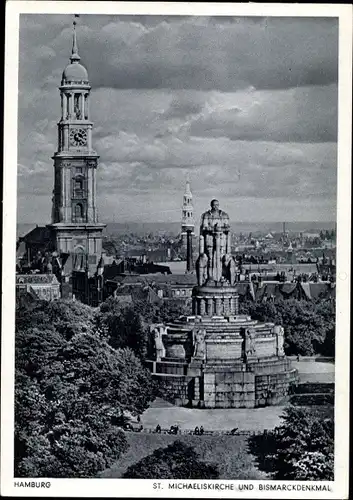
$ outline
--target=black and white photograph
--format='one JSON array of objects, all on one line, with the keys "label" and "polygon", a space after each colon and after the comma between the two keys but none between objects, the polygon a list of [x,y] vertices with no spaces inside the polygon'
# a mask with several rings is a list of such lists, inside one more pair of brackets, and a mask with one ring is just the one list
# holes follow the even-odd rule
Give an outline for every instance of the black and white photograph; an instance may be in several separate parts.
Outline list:
[{"label": "black and white photograph", "polygon": [[348,498],[348,420],[351,176],[352,7],[348,5],[293,5],[195,4],[144,3],[122,2],[13,2],[7,4],[5,86],[4,206],[2,382],[3,386],[2,420],[2,493],[11,496],[70,496],[242,498]]}]

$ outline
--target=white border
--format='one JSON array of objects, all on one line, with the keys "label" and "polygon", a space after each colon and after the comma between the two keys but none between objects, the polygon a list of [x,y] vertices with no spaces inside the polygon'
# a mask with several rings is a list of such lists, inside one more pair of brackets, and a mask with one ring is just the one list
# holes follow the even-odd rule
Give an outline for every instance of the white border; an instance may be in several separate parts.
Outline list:
[{"label": "white border", "polygon": [[[43,496],[132,497],[241,498],[312,498],[325,499],[348,498],[349,414],[349,363],[350,345],[349,341],[350,323],[350,249],[351,185],[352,81],[352,6],[330,4],[236,4],[196,3],[82,2],[22,1],[12,0],[6,4],[5,75],[4,179],[3,243],[2,348],[1,463],[1,494],[9,496]],[[14,319],[16,232],[17,158],[18,55],[19,27],[19,13],[30,13],[73,14],[78,12],[84,14],[216,15],[257,16],[339,17],[339,85],[337,207],[337,294],[336,344],[335,465],[335,481],[330,484],[332,492],[282,491],[259,491],[259,484],[285,484],[279,481],[218,481],[223,483],[244,484],[254,484],[253,491],[226,490],[217,492],[210,490],[167,490],[169,481],[160,481],[164,489],[153,489],[153,480],[91,479],[48,479],[51,484],[50,489],[15,488],[13,477],[13,446],[14,424],[13,412],[14,396]],[[286,485],[315,484],[308,482],[302,483],[286,481]],[[193,484],[198,481],[186,481]]]}]

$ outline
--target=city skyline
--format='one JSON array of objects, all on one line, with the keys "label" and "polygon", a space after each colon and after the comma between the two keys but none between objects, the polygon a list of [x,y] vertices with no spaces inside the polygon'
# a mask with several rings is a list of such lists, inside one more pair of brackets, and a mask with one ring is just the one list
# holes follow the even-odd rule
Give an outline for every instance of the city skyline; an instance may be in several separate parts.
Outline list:
[{"label": "city skyline", "polygon": [[[215,196],[234,222],[311,221],[334,220],[336,203],[337,65],[338,24],[336,19],[231,17],[101,16],[84,15],[79,18],[78,41],[81,60],[87,69],[92,89],[93,144],[100,157],[98,172],[98,205],[101,222],[173,222],[180,220],[182,200],[186,178],[190,178],[194,199],[196,221]],[[53,171],[51,157],[57,148],[57,123],[60,114],[59,83],[71,51],[72,15],[20,15],[18,203],[18,222],[50,222]]]}]

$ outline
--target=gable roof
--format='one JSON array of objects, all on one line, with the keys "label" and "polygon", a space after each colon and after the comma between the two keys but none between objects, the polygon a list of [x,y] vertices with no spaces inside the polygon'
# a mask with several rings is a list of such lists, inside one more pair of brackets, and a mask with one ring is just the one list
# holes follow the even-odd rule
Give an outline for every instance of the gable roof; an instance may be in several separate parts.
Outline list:
[{"label": "gable roof", "polygon": [[17,285],[26,284],[35,285],[39,285],[44,284],[42,285],[50,284],[59,285],[59,282],[54,274],[17,274],[16,277],[16,283]]}]

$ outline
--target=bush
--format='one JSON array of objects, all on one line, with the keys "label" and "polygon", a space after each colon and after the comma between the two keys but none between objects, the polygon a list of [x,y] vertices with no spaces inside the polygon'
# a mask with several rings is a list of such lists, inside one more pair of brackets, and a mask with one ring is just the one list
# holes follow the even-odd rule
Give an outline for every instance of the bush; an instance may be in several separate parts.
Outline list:
[{"label": "bush", "polygon": [[124,474],[123,478],[158,479],[217,479],[219,475],[218,467],[214,464],[208,464],[200,460],[198,455],[193,448],[178,440],[164,448],[160,448],[156,450],[150,455],[129,467]]},{"label": "bush", "polygon": [[334,404],[334,394],[301,394],[299,395],[295,395],[290,397],[290,403],[295,406],[316,406],[323,405]]}]

